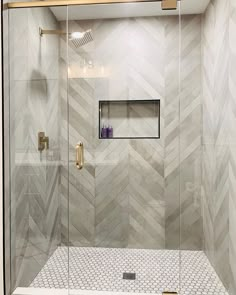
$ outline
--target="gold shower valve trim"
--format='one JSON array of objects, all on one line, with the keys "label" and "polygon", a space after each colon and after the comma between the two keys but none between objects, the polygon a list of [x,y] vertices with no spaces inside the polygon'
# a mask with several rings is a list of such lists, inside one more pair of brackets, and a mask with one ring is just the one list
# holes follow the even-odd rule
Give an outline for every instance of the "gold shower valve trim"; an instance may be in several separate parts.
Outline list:
[{"label": "gold shower valve trim", "polygon": [[132,3],[158,2],[162,2],[162,8],[163,10],[172,9],[176,9],[178,7],[174,8],[174,7],[171,8],[171,3],[172,5],[176,2],[182,0],[48,0],[44,1],[35,1],[25,2],[27,1],[21,2],[11,2],[6,4],[8,9],[22,8],[43,7],[63,6],[84,5],[111,4]]},{"label": "gold shower valve trim", "polygon": [[45,133],[43,132],[38,132],[38,149],[41,153],[44,149],[47,150],[49,149],[49,137],[45,136]]}]

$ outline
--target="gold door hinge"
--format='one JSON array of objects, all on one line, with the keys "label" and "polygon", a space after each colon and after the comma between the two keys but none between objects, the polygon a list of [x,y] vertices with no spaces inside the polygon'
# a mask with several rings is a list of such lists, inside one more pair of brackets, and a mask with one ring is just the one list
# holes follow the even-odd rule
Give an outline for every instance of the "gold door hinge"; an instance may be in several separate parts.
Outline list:
[{"label": "gold door hinge", "polygon": [[177,8],[177,0],[162,0],[162,5],[161,3],[162,9],[163,10],[176,10]]}]

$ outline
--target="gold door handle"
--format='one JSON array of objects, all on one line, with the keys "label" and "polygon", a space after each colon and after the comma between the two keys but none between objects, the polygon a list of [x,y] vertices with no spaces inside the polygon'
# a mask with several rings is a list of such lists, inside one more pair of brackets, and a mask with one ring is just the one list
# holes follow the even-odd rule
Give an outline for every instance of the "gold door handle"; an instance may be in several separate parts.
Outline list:
[{"label": "gold door handle", "polygon": [[76,145],[75,150],[76,148],[76,165],[79,170],[81,170],[83,168],[84,164],[84,149],[83,144],[84,143],[80,142]]}]

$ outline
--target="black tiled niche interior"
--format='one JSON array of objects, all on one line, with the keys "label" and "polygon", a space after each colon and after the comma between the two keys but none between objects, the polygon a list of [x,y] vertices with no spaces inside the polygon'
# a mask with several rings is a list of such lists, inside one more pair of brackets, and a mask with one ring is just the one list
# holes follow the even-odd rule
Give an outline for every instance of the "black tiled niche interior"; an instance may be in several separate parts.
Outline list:
[{"label": "black tiled niche interior", "polygon": [[[103,100],[99,101],[99,138],[103,139],[156,139],[160,138],[160,99],[153,99],[151,100]],[[108,127],[110,129],[108,132]]]}]

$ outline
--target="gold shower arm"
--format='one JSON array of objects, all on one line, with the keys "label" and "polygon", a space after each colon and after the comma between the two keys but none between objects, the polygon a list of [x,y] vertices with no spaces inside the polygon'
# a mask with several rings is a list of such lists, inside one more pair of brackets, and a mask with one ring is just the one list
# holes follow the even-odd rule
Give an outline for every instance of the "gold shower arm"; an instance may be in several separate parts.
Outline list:
[{"label": "gold shower arm", "polygon": [[41,28],[39,28],[39,32],[40,36],[42,36],[46,34],[47,35],[66,35],[66,32],[59,30],[45,30]]}]

